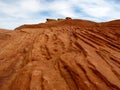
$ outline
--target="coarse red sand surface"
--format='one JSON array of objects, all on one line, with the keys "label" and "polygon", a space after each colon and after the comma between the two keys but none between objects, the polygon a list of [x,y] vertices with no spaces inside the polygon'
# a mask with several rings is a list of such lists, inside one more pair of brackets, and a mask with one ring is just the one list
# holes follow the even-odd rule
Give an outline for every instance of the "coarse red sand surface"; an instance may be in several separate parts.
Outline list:
[{"label": "coarse red sand surface", "polygon": [[0,90],[120,90],[120,20],[116,20],[107,22],[98,23],[86,20],[83,20],[67,18],[65,19],[60,19],[56,20],[52,19],[47,19],[46,23],[43,23],[31,25],[23,25],[18,27],[14,30],[6,30],[0,29]]}]

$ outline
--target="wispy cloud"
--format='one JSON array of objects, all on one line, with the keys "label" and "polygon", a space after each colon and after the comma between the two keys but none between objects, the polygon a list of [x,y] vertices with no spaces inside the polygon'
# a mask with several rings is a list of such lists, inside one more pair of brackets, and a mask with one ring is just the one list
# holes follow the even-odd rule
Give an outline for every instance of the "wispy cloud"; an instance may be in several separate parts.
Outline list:
[{"label": "wispy cloud", "polygon": [[20,25],[27,23],[37,23],[45,21],[46,18],[64,18],[68,16],[73,18],[86,19],[92,20],[95,21],[104,21],[116,19],[120,19],[120,6],[119,8],[120,1],[118,0],[0,0],[0,27],[3,28],[7,28],[12,29]]}]

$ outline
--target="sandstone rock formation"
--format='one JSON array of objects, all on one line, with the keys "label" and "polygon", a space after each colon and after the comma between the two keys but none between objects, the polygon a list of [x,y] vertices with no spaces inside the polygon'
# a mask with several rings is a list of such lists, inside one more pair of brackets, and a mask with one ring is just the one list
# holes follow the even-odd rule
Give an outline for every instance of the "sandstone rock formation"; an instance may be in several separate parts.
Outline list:
[{"label": "sandstone rock formation", "polygon": [[33,25],[24,25],[19,27],[12,31],[8,30],[0,30],[0,90],[120,90],[120,20],[116,20],[104,23],[97,23],[85,20],[69,19],[63,20],[53,20],[46,23],[37,24]]}]

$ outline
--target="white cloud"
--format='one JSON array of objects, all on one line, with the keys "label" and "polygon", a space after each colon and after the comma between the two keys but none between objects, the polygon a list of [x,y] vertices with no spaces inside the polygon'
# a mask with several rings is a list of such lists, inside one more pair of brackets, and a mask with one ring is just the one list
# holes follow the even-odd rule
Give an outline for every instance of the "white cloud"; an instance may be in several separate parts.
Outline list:
[{"label": "white cloud", "polygon": [[3,13],[7,15],[9,16],[7,17],[11,16],[17,18],[22,18],[27,19],[25,18],[30,18],[33,13],[40,12],[45,10],[45,5],[44,7],[43,3],[38,0],[20,0],[16,1],[14,4],[14,2],[10,4],[11,3],[5,3],[7,2],[0,1],[0,8],[1,6],[0,10],[2,14]]},{"label": "white cloud", "polygon": [[91,16],[96,17],[101,17],[108,16],[106,15],[110,12],[110,8],[108,7],[100,7],[95,5],[93,6],[88,6],[88,7],[85,5],[84,5],[81,7],[84,12]]},{"label": "white cloud", "polygon": [[[9,26],[10,27],[9,23],[11,24],[12,28],[14,27],[15,29],[16,25],[19,25],[27,23],[35,23],[45,20],[45,18],[58,18],[65,17],[69,16],[74,18],[87,19],[97,21],[102,21],[116,19],[120,19],[120,8],[119,6],[120,2],[114,2],[114,0],[55,0],[47,2],[47,0],[0,0],[0,27],[6,28],[7,27]],[[41,13],[43,12],[47,12],[45,15]],[[6,1],[11,1],[10,3]],[[76,11],[74,10],[77,9]],[[48,16],[47,14],[48,12]],[[10,23],[11,21],[12,23]],[[13,27],[12,25],[13,24]],[[5,26],[6,24],[6,27]]]},{"label": "white cloud", "polygon": [[[109,0],[69,0],[72,4],[73,5],[77,6],[77,7],[83,11],[83,13],[87,14],[87,15],[95,18],[96,16],[96,20],[98,18],[103,18],[107,17],[112,18],[120,18],[120,11],[119,13],[120,8],[118,4],[117,6],[117,3],[110,2]],[[118,10],[115,9],[118,8]]]},{"label": "white cloud", "polygon": [[22,9],[27,11],[28,12],[32,11],[30,12],[36,12],[40,10],[40,5],[41,7],[42,8],[41,4],[39,2],[39,0],[21,0],[20,2],[20,6]]},{"label": "white cloud", "polygon": [[53,14],[57,14],[65,17],[65,16],[69,16],[74,17],[75,15],[75,14],[72,9],[70,4],[68,3],[70,2],[64,1],[57,1],[53,2],[53,3],[49,5],[49,10],[53,12]]},{"label": "white cloud", "polygon": [[19,6],[15,4],[16,5],[7,3],[0,2],[1,9],[0,7],[0,9],[1,13],[5,14],[9,17],[12,16],[10,17],[21,18],[27,18],[27,11],[26,13],[23,9],[22,10],[20,6],[19,8]]}]

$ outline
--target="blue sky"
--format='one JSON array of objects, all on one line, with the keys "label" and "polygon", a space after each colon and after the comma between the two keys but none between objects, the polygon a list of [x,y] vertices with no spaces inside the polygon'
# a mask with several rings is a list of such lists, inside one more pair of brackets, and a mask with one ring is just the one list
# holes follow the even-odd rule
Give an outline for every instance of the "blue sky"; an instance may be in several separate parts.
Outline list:
[{"label": "blue sky", "polygon": [[117,19],[120,19],[120,0],[0,0],[0,28],[13,29],[23,24],[31,24],[45,22],[46,18],[53,18],[53,19],[69,17],[81,19],[85,19],[94,21],[101,22]]}]

